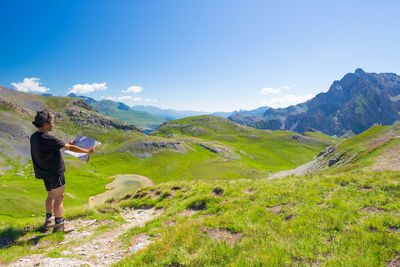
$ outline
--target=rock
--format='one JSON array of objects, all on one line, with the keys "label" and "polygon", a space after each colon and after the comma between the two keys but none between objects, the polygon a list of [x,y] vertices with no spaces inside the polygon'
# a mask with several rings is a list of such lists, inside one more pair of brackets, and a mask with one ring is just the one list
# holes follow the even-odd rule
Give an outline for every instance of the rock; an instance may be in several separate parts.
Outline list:
[{"label": "rock", "polygon": [[330,154],[334,152],[335,150],[336,152],[336,147],[332,146],[327,147],[324,151],[323,151],[318,154],[317,157],[325,157]]},{"label": "rock", "polygon": [[131,152],[136,156],[141,158],[145,158],[150,157],[155,153],[159,151],[166,150],[183,153],[186,152],[186,149],[182,142],[176,141],[172,141],[168,142],[164,141],[138,141],[129,144],[117,150],[120,152],[127,151]]},{"label": "rock", "polygon": [[217,195],[218,195],[222,196],[224,191],[222,188],[218,187],[217,187],[215,188],[214,188],[212,192]]},{"label": "rock", "polygon": [[134,125],[128,125],[111,118],[106,117],[100,114],[92,107],[84,101],[80,99],[72,101],[67,105],[65,112],[69,117],[71,121],[80,126],[93,124],[103,126],[107,128],[113,127],[117,129],[127,130],[142,132],[141,130]]},{"label": "rock", "polygon": [[208,150],[213,153],[219,154],[221,156],[225,158],[232,159],[236,159],[240,158],[240,156],[233,152],[230,148],[220,145],[209,143],[199,143],[200,146]]},{"label": "rock", "polygon": [[334,159],[330,159],[328,162],[328,167],[330,167],[335,164],[341,159],[339,158],[332,158]]}]

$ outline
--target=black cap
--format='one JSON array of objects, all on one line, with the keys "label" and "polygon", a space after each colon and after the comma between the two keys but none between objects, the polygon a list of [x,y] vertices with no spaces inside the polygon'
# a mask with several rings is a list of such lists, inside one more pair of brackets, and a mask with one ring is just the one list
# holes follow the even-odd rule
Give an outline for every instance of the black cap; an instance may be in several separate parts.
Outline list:
[{"label": "black cap", "polygon": [[46,123],[51,123],[52,115],[46,110],[42,110],[44,111],[38,111],[35,117],[35,120],[31,123],[35,126],[39,128],[39,127],[43,127]]}]

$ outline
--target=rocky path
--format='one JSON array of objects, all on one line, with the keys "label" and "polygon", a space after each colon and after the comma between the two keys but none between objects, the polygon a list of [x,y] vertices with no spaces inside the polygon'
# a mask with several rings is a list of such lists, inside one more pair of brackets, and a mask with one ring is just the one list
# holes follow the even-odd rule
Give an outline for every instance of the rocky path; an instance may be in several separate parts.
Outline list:
[{"label": "rocky path", "polygon": [[[130,253],[134,253],[127,249],[121,242],[119,237],[132,228],[137,227],[144,226],[146,222],[150,221],[160,215],[162,211],[158,211],[154,209],[127,209],[119,214],[126,220],[123,224],[114,225],[114,221],[108,220],[80,220],[70,221],[70,224],[74,225],[76,230],[65,235],[65,240],[56,245],[52,244],[46,251],[50,252],[55,249],[62,249],[61,252],[62,257],[55,258],[51,258],[43,254],[36,254],[23,257],[17,261],[10,264],[10,266],[100,266],[109,266],[117,262]],[[149,235],[143,234],[139,234],[132,239],[132,245],[138,247],[143,248],[152,242]],[[99,228],[104,225],[115,226],[110,229],[105,231],[99,231]],[[39,242],[37,246],[44,245]]]}]

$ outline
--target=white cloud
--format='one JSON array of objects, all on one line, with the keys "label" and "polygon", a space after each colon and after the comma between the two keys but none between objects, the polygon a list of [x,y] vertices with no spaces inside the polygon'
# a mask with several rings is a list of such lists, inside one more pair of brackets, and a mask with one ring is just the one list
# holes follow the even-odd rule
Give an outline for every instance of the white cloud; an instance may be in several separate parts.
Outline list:
[{"label": "white cloud", "polygon": [[295,83],[294,85],[285,86],[281,87],[286,90],[290,90],[296,87]]},{"label": "white cloud", "polygon": [[103,91],[107,90],[106,82],[102,83],[98,83],[88,84],[89,83],[83,84],[77,84],[72,87],[72,89],[70,89],[69,93],[91,93],[97,91]]},{"label": "white cloud", "polygon": [[131,86],[125,90],[123,90],[120,92],[127,93],[139,93],[143,91],[143,88],[140,86]]},{"label": "white cloud", "polygon": [[151,99],[147,98],[143,101],[148,102],[150,102],[155,103],[159,101],[156,99]]},{"label": "white cloud", "polygon": [[11,85],[15,87],[18,91],[27,92],[39,92],[44,93],[50,90],[48,88],[41,86],[40,85],[40,79],[38,78],[24,78],[23,82],[21,82],[11,83]]},{"label": "white cloud", "polygon": [[114,101],[116,98],[111,96],[102,96],[101,99],[106,100],[110,100]]},{"label": "white cloud", "polygon": [[282,90],[280,89],[274,89],[270,87],[266,87],[268,88],[263,88],[263,89],[259,91],[259,94],[265,95],[269,93],[273,94],[277,94]]},{"label": "white cloud", "polygon": [[269,87],[261,89],[258,93],[262,95],[273,94],[277,94],[281,92],[283,90],[290,90],[296,87],[296,85],[286,85],[288,86],[284,86],[281,88],[274,88],[276,89]]},{"label": "white cloud", "polygon": [[304,102],[314,97],[313,93],[308,95],[303,96],[287,95],[283,95],[285,96],[270,99],[261,101],[260,104],[274,108],[282,108]]},{"label": "white cloud", "polygon": [[131,96],[121,96],[123,97],[119,97],[118,100],[132,100],[136,102],[142,100],[142,99],[141,97],[137,97],[135,98]]}]

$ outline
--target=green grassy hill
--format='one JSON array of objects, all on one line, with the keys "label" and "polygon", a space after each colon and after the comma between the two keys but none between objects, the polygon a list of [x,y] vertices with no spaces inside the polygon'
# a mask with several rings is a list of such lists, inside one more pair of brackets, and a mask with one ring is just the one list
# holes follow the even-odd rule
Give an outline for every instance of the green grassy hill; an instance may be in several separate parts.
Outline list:
[{"label": "green grassy hill", "polygon": [[378,171],[396,171],[400,170],[400,166],[398,163],[400,159],[400,124],[390,126],[375,126],[364,132],[358,135],[345,140],[338,144],[329,148],[316,159],[314,165],[318,166],[317,170],[332,173],[341,173],[353,170]]},{"label": "green grassy hill", "polygon": [[101,101],[97,101],[90,104],[92,106],[102,114],[119,120],[125,123],[129,124],[133,124],[137,126],[143,130],[149,130],[147,129],[153,130],[165,121],[163,118],[156,116],[144,111],[137,111],[132,109],[128,106],[122,103],[112,101],[108,100],[103,100]]},{"label": "green grassy hill", "polygon": [[[11,167],[0,172],[0,262],[11,262],[23,256],[39,253],[41,257],[81,259],[86,256],[63,253],[96,237],[118,229],[125,220],[123,214],[134,208],[154,208],[162,214],[144,226],[124,230],[123,234],[115,236],[121,249],[128,249],[136,239],[146,237],[153,243],[137,253],[132,253],[117,264],[138,266],[193,265],[204,266],[299,265],[375,266],[396,263],[399,250],[400,176],[394,165],[400,126],[378,126],[347,140],[339,140],[317,132],[295,133],[288,131],[267,131],[244,127],[225,119],[212,116],[198,116],[164,123],[151,135],[145,135],[136,129],[101,115],[83,102],[72,98],[31,97],[37,108],[46,107],[56,113],[56,127],[53,133],[66,141],[79,133],[101,141],[102,145],[91,158],[88,164],[69,156],[65,156],[67,188],[64,205],[67,219],[107,221],[107,225],[101,225],[92,232],[93,236],[70,241],[68,235],[40,233],[39,228],[44,216],[43,204],[46,194],[42,181],[34,179],[29,158],[10,156],[19,151],[16,146],[6,146],[6,142],[28,143],[27,138],[34,130],[30,123],[34,109],[23,93],[19,96],[2,89],[0,93],[0,118],[7,118],[7,124],[0,124],[0,143],[7,152],[3,154],[0,167]],[[155,186],[133,191],[123,198],[111,199],[105,204],[92,209],[87,206],[89,197],[104,192],[106,184],[112,181],[110,177],[118,174],[136,174],[146,176],[154,182]],[[268,180],[271,173],[293,168],[310,161],[325,149],[315,160],[320,163],[320,171],[306,176]],[[90,232],[91,227],[83,226],[75,234]],[[22,131],[26,134],[19,136],[11,133]],[[392,159],[392,164],[382,165]]]},{"label": "green grassy hill", "polygon": [[77,260],[88,259],[85,255],[71,254],[75,246],[82,247],[94,237],[116,232],[123,221],[122,216],[128,209],[153,208],[161,212],[160,216],[141,227],[132,228],[115,237],[121,249],[126,251],[139,240],[145,238],[151,241],[135,252],[127,252],[125,258],[118,262],[116,266],[307,266],[395,266],[399,261],[398,252],[400,248],[400,218],[398,214],[400,200],[399,173],[359,173],[352,174],[308,176],[269,180],[262,179],[254,180],[243,179],[235,180],[216,180],[205,183],[194,181],[176,181],[148,187],[94,209],[82,209],[70,210],[66,217],[72,222],[79,218],[81,226],[78,233],[88,233],[90,228],[83,223],[95,220],[109,223],[92,230],[93,236],[78,237],[72,242],[68,240],[68,235],[57,234],[44,236],[38,229],[40,221],[31,222],[29,231],[23,230],[25,226],[16,224],[11,228],[6,228],[0,231],[0,236],[15,241],[14,245],[0,249],[0,261],[13,261],[22,256],[28,257],[32,254],[39,254],[48,259],[66,257]]},{"label": "green grassy hill", "polygon": [[[56,113],[56,126],[52,133],[65,141],[69,141],[77,134],[83,134],[102,142],[102,145],[91,158],[90,163],[86,164],[70,156],[65,157],[67,171],[66,176],[70,195],[66,195],[65,206],[84,206],[90,196],[101,193],[110,181],[108,177],[118,174],[137,174],[147,176],[156,183],[180,180],[198,180],[209,181],[217,179],[249,179],[264,178],[274,171],[293,168],[310,160],[332,142],[320,138],[301,136],[287,131],[277,132],[263,131],[241,126],[228,120],[212,116],[194,117],[165,123],[151,136],[144,135],[134,129],[123,129],[124,125],[103,117],[81,100],[72,98],[46,97],[32,95],[32,99],[42,104],[39,109],[46,108]],[[0,111],[0,115],[9,117],[22,122],[18,124],[26,134],[17,142],[25,144],[26,157],[24,162],[12,157],[3,157],[3,167],[11,166],[11,170],[4,170],[1,177],[3,185],[1,199],[4,204],[0,208],[0,214],[3,224],[12,223],[16,218],[20,220],[40,216],[45,192],[40,189],[43,182],[32,177],[32,167],[29,160],[29,136],[35,129],[30,123],[34,114],[33,110],[29,109],[29,113],[20,116],[16,108],[25,103],[26,94],[7,89],[3,95],[12,94],[14,98],[8,101],[14,103],[16,107]],[[190,131],[176,130],[173,125],[180,125],[186,129],[189,122],[193,127],[193,131],[205,129],[211,134],[199,136]],[[32,204],[28,207],[24,207],[24,202],[16,200],[20,197],[32,199]],[[12,135],[4,129],[16,126],[12,123],[7,127],[1,129],[4,135]],[[176,131],[173,137],[167,133]],[[10,146],[3,151],[11,151]],[[32,192],[28,197],[26,192]]]}]

